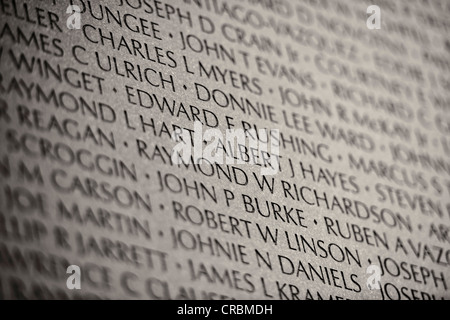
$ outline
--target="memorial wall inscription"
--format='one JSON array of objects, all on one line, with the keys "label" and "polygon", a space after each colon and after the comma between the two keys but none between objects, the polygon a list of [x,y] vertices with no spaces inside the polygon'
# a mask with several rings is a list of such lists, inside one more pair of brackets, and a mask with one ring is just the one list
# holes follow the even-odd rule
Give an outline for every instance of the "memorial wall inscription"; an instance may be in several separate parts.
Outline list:
[{"label": "memorial wall inscription", "polygon": [[287,0],[105,0],[0,0],[0,299],[272,299],[295,300],[381,299],[385,300],[450,299],[450,2],[442,0],[375,1]]}]

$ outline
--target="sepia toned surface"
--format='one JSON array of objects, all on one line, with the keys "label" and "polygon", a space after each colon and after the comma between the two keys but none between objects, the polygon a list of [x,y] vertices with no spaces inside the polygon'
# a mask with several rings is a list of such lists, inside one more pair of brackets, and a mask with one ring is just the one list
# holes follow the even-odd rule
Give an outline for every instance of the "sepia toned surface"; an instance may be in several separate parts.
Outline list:
[{"label": "sepia toned surface", "polygon": [[[404,1],[262,1],[180,0],[38,1],[0,0],[0,299],[374,299],[449,299],[450,255],[450,1]],[[172,138],[180,128],[193,139],[196,120],[201,123],[202,132],[218,128],[225,138],[228,129],[243,129],[247,137],[273,129],[277,153],[270,154],[242,146],[235,149],[202,136],[203,148],[219,148],[242,163],[205,161],[174,164],[171,152],[179,142]],[[380,7],[381,29],[367,28],[367,8],[372,4]],[[67,267],[78,266],[81,272],[81,289],[69,289]],[[70,5],[78,6],[82,14],[76,15]],[[262,174],[269,166],[276,174]],[[267,141],[262,134],[256,140]]]}]

